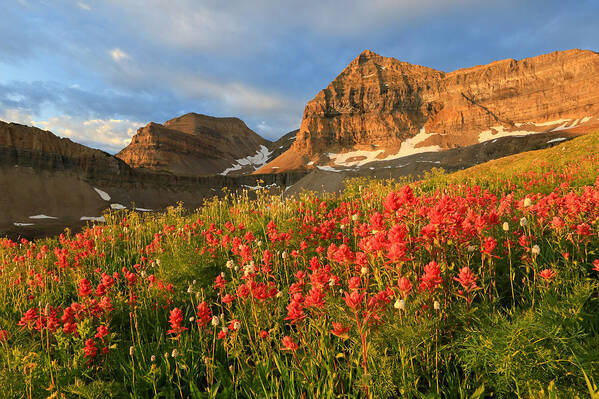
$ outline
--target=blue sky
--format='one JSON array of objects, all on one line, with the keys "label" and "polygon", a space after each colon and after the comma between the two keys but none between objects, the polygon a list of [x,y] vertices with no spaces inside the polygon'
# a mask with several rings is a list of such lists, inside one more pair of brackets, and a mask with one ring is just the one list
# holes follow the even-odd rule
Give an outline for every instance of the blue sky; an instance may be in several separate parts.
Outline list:
[{"label": "blue sky", "polygon": [[81,143],[113,153],[126,146],[137,129],[150,121],[162,122],[184,113],[195,112],[218,116],[237,116],[265,138],[275,139],[299,126],[305,103],[330,82],[350,61],[367,48],[382,55],[447,71],[507,58],[520,59],[553,51],[577,48],[599,51],[599,0],[554,1],[550,0],[370,0],[293,1],[271,0],[72,0],[4,0],[0,39],[0,119],[34,125]]}]

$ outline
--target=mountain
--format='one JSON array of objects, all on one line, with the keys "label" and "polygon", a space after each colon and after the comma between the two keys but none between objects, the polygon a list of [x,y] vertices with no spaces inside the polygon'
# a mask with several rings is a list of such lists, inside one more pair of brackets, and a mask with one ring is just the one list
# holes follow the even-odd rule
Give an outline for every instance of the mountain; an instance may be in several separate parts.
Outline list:
[{"label": "mountain", "polygon": [[291,170],[321,168],[341,169],[365,165],[372,161],[396,159],[418,153],[439,151],[472,145],[506,136],[521,136],[545,132],[567,132],[588,133],[599,127],[599,54],[593,51],[571,50],[547,54],[521,60],[508,59],[447,73],[423,66],[413,65],[366,50],[357,57],[324,89],[306,105],[300,129],[294,144],[284,153],[262,168],[256,173],[273,173]]},{"label": "mountain", "polygon": [[133,168],[141,168],[158,172],[164,172],[182,176],[192,176],[222,174],[227,175],[238,175],[250,173],[267,163],[272,157],[274,143],[264,139],[247,127],[244,122],[236,118],[220,118],[194,113],[189,113],[168,121],[163,125],[152,122],[137,131],[130,144],[116,155]]},{"label": "mountain", "polygon": [[[222,194],[222,188],[227,187],[233,191],[256,188],[261,180],[263,186],[282,189],[302,178],[303,173],[288,173],[264,175],[224,176],[184,176],[132,168],[122,160],[105,152],[77,144],[66,138],[59,138],[51,132],[28,126],[0,121],[0,218],[0,235],[35,237],[60,233],[66,227],[79,228],[90,220],[102,220],[102,212],[107,209],[136,208],[142,210],[158,210],[182,201],[189,209],[201,206],[206,198]],[[295,134],[289,134],[286,141],[291,142]],[[280,143],[281,151],[289,148]]]}]

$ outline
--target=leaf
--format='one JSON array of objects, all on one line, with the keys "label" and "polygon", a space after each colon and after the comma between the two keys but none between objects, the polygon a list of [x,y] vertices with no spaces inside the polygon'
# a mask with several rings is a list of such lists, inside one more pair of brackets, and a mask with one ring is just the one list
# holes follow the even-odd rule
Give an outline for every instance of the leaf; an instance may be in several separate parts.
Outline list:
[{"label": "leaf", "polygon": [[485,392],[485,387],[484,382],[482,385],[478,387],[475,391],[470,397],[470,399],[478,399],[482,397],[482,396]]}]

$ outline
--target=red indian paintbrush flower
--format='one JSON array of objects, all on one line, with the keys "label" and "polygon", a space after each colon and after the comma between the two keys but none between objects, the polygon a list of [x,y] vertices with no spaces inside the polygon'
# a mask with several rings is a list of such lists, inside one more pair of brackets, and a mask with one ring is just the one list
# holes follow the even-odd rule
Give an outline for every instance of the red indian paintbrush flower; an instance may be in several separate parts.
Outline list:
[{"label": "red indian paintbrush flower", "polygon": [[180,326],[183,321],[183,315],[182,311],[178,308],[173,308],[170,312],[169,322],[172,328],[168,330],[167,333],[176,335],[176,338],[178,338],[180,334],[184,331],[188,329],[188,328]]},{"label": "red indian paintbrush flower", "polygon": [[331,331],[332,334],[339,337],[343,339],[347,339],[349,337],[347,333],[349,331],[349,327],[344,327],[342,323],[332,322],[333,329]]},{"label": "red indian paintbrush flower", "polygon": [[345,291],[345,295],[344,300],[349,308],[355,311],[360,305],[365,295],[365,293],[361,294],[356,290],[355,290],[350,293],[346,292]]},{"label": "red indian paintbrush flower", "polygon": [[296,351],[299,347],[293,340],[290,336],[284,336],[282,340],[283,348],[283,350],[287,350]]},{"label": "red indian paintbrush flower", "polygon": [[454,278],[455,281],[459,282],[465,291],[469,292],[477,288],[477,284],[476,282],[478,278],[470,269],[468,266],[461,268],[458,277]]},{"label": "red indian paintbrush flower", "polygon": [[543,269],[538,275],[548,282],[546,283],[549,284],[549,281],[553,279],[557,273],[554,271],[550,269]]}]

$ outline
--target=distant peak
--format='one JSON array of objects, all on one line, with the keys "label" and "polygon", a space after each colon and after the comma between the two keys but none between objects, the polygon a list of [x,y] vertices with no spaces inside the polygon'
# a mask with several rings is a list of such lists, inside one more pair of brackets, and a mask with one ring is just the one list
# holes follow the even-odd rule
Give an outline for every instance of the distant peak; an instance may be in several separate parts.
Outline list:
[{"label": "distant peak", "polygon": [[365,49],[357,58],[358,62],[363,62],[371,59],[377,57],[381,57],[380,55],[368,49]]}]

